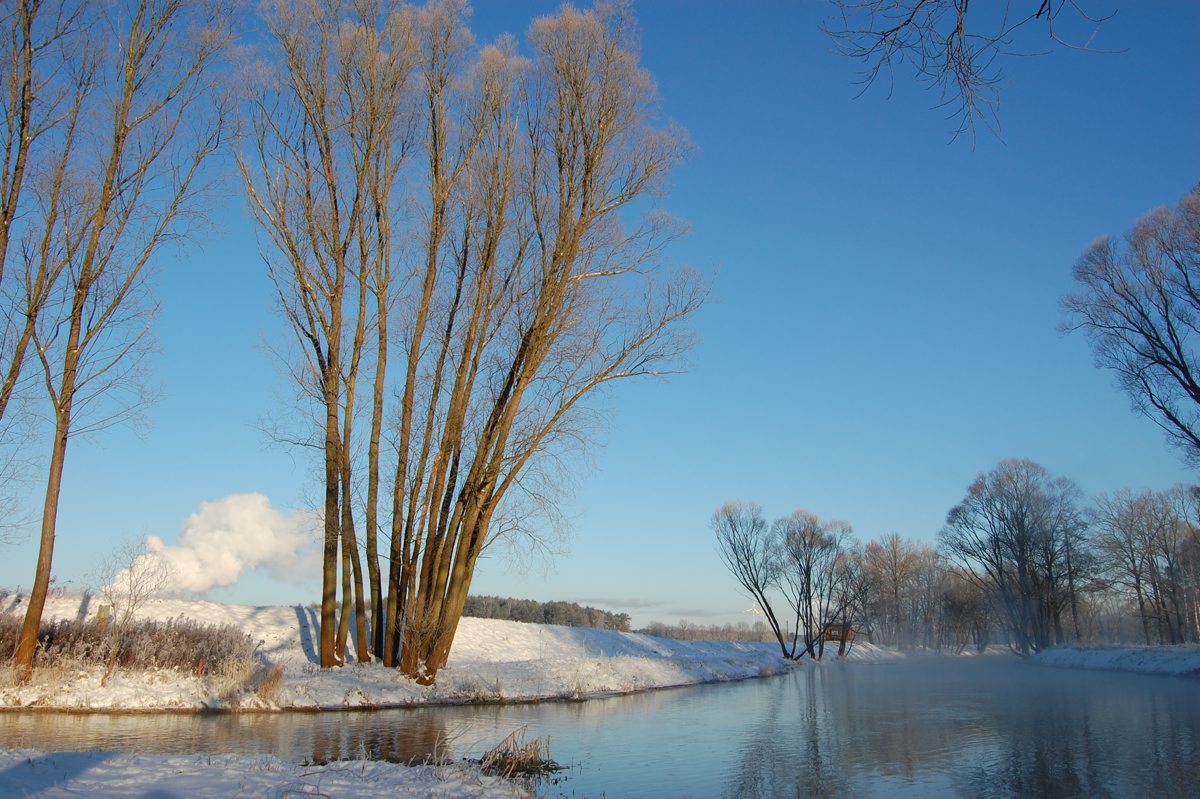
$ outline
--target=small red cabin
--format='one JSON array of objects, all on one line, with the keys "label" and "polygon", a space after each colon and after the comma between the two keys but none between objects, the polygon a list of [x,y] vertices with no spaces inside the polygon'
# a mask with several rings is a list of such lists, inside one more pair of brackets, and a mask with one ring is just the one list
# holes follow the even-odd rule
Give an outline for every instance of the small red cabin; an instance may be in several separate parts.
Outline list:
[{"label": "small red cabin", "polygon": [[855,632],[852,625],[840,623],[828,623],[824,625],[822,636],[826,642],[839,642],[844,640],[848,642],[854,641]]}]

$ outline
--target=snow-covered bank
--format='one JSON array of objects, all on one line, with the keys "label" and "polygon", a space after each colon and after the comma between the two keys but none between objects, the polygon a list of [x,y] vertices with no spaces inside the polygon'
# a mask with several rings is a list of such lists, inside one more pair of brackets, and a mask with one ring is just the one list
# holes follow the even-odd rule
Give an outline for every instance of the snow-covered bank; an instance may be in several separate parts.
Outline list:
[{"label": "snow-covered bank", "polygon": [[220,755],[153,756],[90,752],[44,752],[0,750],[0,783],[6,796],[34,796],[44,799],[85,796],[97,799],[102,797],[275,796],[436,797],[455,799],[462,797],[519,797],[529,795],[519,783],[486,776],[472,766],[405,767],[377,761],[349,761],[320,766],[304,766],[284,762],[272,756]]},{"label": "snow-covered bank", "polygon": [[[462,619],[449,662],[439,674],[436,686],[425,687],[375,663],[355,664],[323,672],[315,666],[316,609],[301,606],[249,607],[179,599],[154,599],[139,610],[138,617],[163,621],[181,617],[209,624],[235,624],[260,643],[257,652],[265,664],[282,667],[282,680],[268,703],[248,691],[230,690],[206,674],[186,675],[176,671],[117,672],[105,687],[100,687],[101,667],[35,673],[32,683],[20,687],[7,680],[0,689],[0,706],[75,709],[232,709],[365,707],[491,701],[534,701],[548,699],[575,699],[658,688],[771,675],[786,672],[791,666],[780,657],[775,644],[676,641],[613,631],[467,618]],[[49,597],[43,617],[48,620],[92,617],[99,605],[76,594],[59,594]],[[23,601],[10,594],[3,597],[0,612],[23,613]],[[851,660],[871,659],[872,647],[859,645],[851,652]]]},{"label": "snow-covered bank", "polygon": [[1119,671],[1177,676],[1200,675],[1200,646],[1190,645],[1175,646],[1127,647],[1100,647],[1094,648],[1068,647],[1056,647],[1037,653],[1029,661],[1039,665],[1056,667]]}]

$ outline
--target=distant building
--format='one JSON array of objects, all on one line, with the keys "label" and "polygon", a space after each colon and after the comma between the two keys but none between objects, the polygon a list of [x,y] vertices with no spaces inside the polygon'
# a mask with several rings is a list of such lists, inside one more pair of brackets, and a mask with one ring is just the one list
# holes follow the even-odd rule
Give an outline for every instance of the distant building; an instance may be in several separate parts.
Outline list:
[{"label": "distant building", "polygon": [[843,641],[850,642],[854,640],[855,634],[853,626],[847,623],[828,623],[824,625],[822,636],[826,642],[839,642]]}]

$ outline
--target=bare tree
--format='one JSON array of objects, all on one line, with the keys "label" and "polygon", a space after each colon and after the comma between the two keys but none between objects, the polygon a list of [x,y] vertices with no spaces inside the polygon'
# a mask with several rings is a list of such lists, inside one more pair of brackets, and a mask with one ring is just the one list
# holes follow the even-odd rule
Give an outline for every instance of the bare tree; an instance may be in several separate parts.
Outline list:
[{"label": "bare tree", "polygon": [[[795,615],[792,657],[808,654],[811,659],[822,659],[824,652],[824,632],[827,625],[840,624],[845,627],[863,592],[861,561],[852,545],[852,529],[846,522],[834,520],[823,521],[809,511],[797,510],[792,514],[777,521],[771,526],[779,572],[778,582]],[[797,655],[796,644],[802,638],[804,650]]]},{"label": "bare tree", "polygon": [[993,614],[989,595],[981,581],[960,568],[948,568],[944,572],[942,602],[941,629],[938,637],[954,650],[961,653],[969,644],[978,652],[984,652],[989,642],[993,624]]},{"label": "bare tree", "polygon": [[[410,149],[405,122],[408,86],[415,64],[414,11],[406,5],[391,9],[380,3],[313,0],[302,4],[281,3],[267,8],[267,22],[278,50],[275,66],[248,91],[249,145],[239,160],[251,207],[275,250],[268,259],[281,306],[297,341],[300,363],[292,373],[317,407],[316,445],[322,454],[324,539],[322,581],[320,664],[326,668],[344,661],[349,618],[355,617],[358,658],[367,658],[366,610],[352,500],[354,433],[358,386],[369,329],[377,330],[369,440],[368,494],[365,531],[375,639],[380,635],[381,584],[376,550],[379,439],[381,435],[394,238],[391,219],[399,198],[393,189]],[[342,608],[338,626],[337,599],[339,564],[342,572]]]},{"label": "bare tree", "polygon": [[1196,586],[1189,581],[1186,564],[1195,539],[1195,529],[1189,520],[1190,488],[1177,487],[1165,492],[1139,492],[1121,491],[1098,498],[1094,513],[1097,530],[1095,541],[1109,583],[1134,600],[1146,643],[1185,643],[1196,625],[1190,615]]},{"label": "bare tree", "polygon": [[1141,219],[1120,243],[1105,237],[1093,243],[1074,266],[1077,291],[1063,299],[1067,330],[1084,330],[1090,341],[1097,366],[1113,371],[1137,410],[1160,426],[1191,464],[1200,464],[1200,371],[1195,339],[1200,321],[1200,186],[1195,187],[1174,209],[1157,208]]},{"label": "bare tree", "polygon": [[144,540],[141,544],[124,544],[119,546],[98,567],[95,577],[103,603],[100,620],[104,628],[108,652],[108,665],[100,684],[104,686],[115,670],[125,636],[136,614],[148,600],[168,587],[173,576],[170,565],[146,549]]},{"label": "bare tree", "polygon": [[54,152],[43,144],[55,132],[69,140],[82,108],[78,92],[70,92],[70,83],[64,75],[70,64],[71,52],[78,47],[82,27],[78,11],[61,4],[25,0],[9,5],[2,17],[7,34],[0,38],[0,58],[6,66],[0,98],[3,153],[0,175],[0,293],[4,315],[0,351],[3,355],[3,381],[0,385],[0,420],[4,419],[23,367],[41,308],[56,277],[37,270],[26,277],[20,268],[11,269],[11,255],[28,261],[28,251],[36,246],[36,231],[20,221],[33,200],[28,179],[42,159],[51,160]]},{"label": "bare tree", "polygon": [[776,521],[771,526],[772,551],[778,573],[777,582],[794,614],[793,622],[787,636],[793,643],[787,656],[797,658],[797,643],[802,639],[804,645],[800,655],[807,653],[811,659],[818,657],[814,648],[823,618],[817,608],[817,598],[821,593],[822,578],[826,563],[834,557],[832,542],[826,535],[822,521],[816,515],[804,510],[798,510]]},{"label": "bare tree", "polygon": [[1003,460],[989,472],[980,475],[969,487],[965,499],[948,513],[946,525],[939,535],[940,549],[993,592],[1004,610],[1013,647],[1024,656],[1064,640],[1061,624],[1062,613],[1070,604],[1070,585],[1067,553],[1077,530],[1078,514],[1073,505],[1079,492],[1060,480],[1051,477],[1043,467],[1029,460]]},{"label": "bare tree", "polygon": [[507,42],[481,52],[482,144],[472,156],[455,218],[454,248],[444,270],[450,288],[430,350],[430,376],[422,424],[397,472],[396,485],[419,499],[392,534],[414,548],[401,553],[394,622],[402,631],[400,669],[424,681],[432,680],[448,656],[478,557],[506,528],[494,526],[510,495],[521,496],[531,468],[580,441],[589,401],[615,380],[666,373],[691,340],[677,325],[700,305],[704,291],[689,273],[657,275],[660,249],[679,232],[667,217],[653,213],[626,230],[625,208],[648,193],[682,156],[686,144],[677,132],[653,127],[653,83],[637,62],[633,21],[626,5],[602,5],[584,13],[569,7],[535,22],[529,35],[535,55],[525,70]]},{"label": "bare tree", "polygon": [[[882,73],[892,82],[896,68],[910,68],[915,78],[939,93],[938,106],[949,109],[949,116],[956,121],[955,136],[965,133],[973,136],[978,123],[998,128],[999,86],[1003,77],[1000,64],[1005,57],[1034,55],[1050,47],[1091,50],[1097,31],[1116,11],[1095,15],[1082,0],[1030,0],[973,4],[968,0],[831,0],[837,13],[823,28],[836,44],[840,53],[863,62],[862,82],[870,86]],[[1041,27],[1045,37],[1041,45],[1022,44],[1019,40],[1035,26]]]},{"label": "bare tree", "polygon": [[[7,493],[15,482],[27,476],[28,468],[19,452],[26,448],[35,424],[29,413],[10,413],[14,409],[31,407],[13,399],[32,399],[38,388],[36,379],[29,379],[27,367],[34,335],[42,311],[58,283],[65,261],[51,254],[47,220],[53,220],[60,212],[58,205],[38,206],[44,198],[59,193],[44,186],[64,182],[68,165],[63,156],[71,151],[80,117],[85,109],[86,92],[80,91],[91,79],[76,72],[83,66],[78,55],[87,37],[82,5],[61,0],[21,0],[6,6],[0,17],[5,35],[0,38],[0,63],[4,64],[0,89],[0,147],[4,148],[0,168],[0,447],[5,455],[0,463],[0,491]],[[3,498],[4,528],[11,524],[17,501],[15,494]]]},{"label": "bare tree", "polygon": [[62,475],[70,436],[120,421],[139,402],[138,357],[145,351],[154,307],[145,284],[151,257],[174,235],[202,185],[201,166],[218,146],[226,117],[222,106],[211,107],[212,66],[227,38],[230,10],[218,4],[141,0],[106,10],[81,4],[76,7],[78,35],[62,66],[69,81],[66,95],[49,94],[50,102],[60,102],[68,124],[54,135],[48,180],[38,180],[36,209],[25,222],[31,246],[24,250],[24,274],[55,276],[31,336],[50,403],[53,431],[35,580],[14,661],[19,673],[29,675],[50,576]]},{"label": "bare tree", "polygon": [[1136,603],[1146,643],[1151,644],[1150,621],[1152,617],[1148,571],[1150,542],[1155,536],[1159,527],[1169,523],[1169,509],[1161,499],[1148,491],[1138,494],[1125,490],[1097,498],[1093,513],[1096,530],[1095,544],[1102,559],[1102,564],[1110,585],[1131,593]]},{"label": "bare tree", "polygon": [[764,615],[785,658],[794,657],[795,639],[789,648],[780,624],[767,596],[768,591],[778,584],[780,567],[772,535],[757,503],[738,501],[724,503],[713,515],[710,524],[716,537],[718,554],[738,583],[747,593]]},{"label": "bare tree", "polygon": [[898,646],[903,649],[911,647],[913,643],[913,634],[908,600],[917,566],[918,553],[916,545],[895,533],[890,533],[879,540],[868,543],[864,549],[865,565],[871,587],[870,605],[874,632],[878,635],[877,642]]}]

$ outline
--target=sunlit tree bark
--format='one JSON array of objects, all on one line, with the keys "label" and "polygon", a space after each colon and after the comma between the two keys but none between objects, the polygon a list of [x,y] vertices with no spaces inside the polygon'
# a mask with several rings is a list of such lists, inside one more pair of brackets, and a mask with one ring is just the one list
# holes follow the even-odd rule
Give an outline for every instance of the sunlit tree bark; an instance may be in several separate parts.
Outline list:
[{"label": "sunlit tree bark", "polygon": [[[323,480],[323,524],[320,665],[326,669],[344,660],[345,634],[337,636],[337,568],[343,562],[355,596],[358,657],[368,656],[361,568],[354,567],[358,546],[353,524],[352,495],[353,422],[357,382],[367,330],[373,325],[386,336],[394,182],[405,156],[402,103],[412,71],[415,51],[413,9],[376,3],[313,0],[302,4],[281,3],[268,7],[265,15],[279,58],[263,75],[252,75],[247,101],[248,145],[238,160],[255,217],[274,247],[269,259],[280,302],[300,348],[302,364],[293,372],[301,386],[315,401],[319,419],[314,443],[321,452]],[[386,341],[375,364],[372,401],[379,405]],[[373,554],[377,524],[373,514],[367,518],[365,537]],[[376,452],[380,428],[373,409],[369,447]],[[374,600],[379,596],[378,574],[368,561]]]},{"label": "sunlit tree bark", "polygon": [[[440,320],[428,364],[431,377],[423,424],[409,430],[421,436],[406,449],[417,460],[396,479],[409,495],[401,552],[396,621],[403,629],[400,664],[403,671],[430,681],[447,659],[478,557],[502,529],[494,524],[498,509],[534,464],[580,433],[575,417],[590,396],[614,380],[662,372],[689,343],[675,324],[697,308],[703,296],[696,281],[685,275],[670,276],[659,285],[650,280],[657,255],[678,229],[662,216],[651,216],[628,230],[618,212],[647,193],[684,151],[679,133],[651,128],[652,83],[636,61],[632,20],[624,6],[600,6],[586,13],[565,7],[556,16],[539,19],[531,30],[533,61],[524,68],[508,43],[482,51],[479,69],[482,99],[478,146],[466,163],[470,180],[462,183],[453,215],[457,232],[445,234],[449,254]],[[438,198],[443,169],[431,158],[431,197]],[[443,222],[435,204],[431,232]],[[438,139],[439,127],[431,124],[431,143]]]}]

